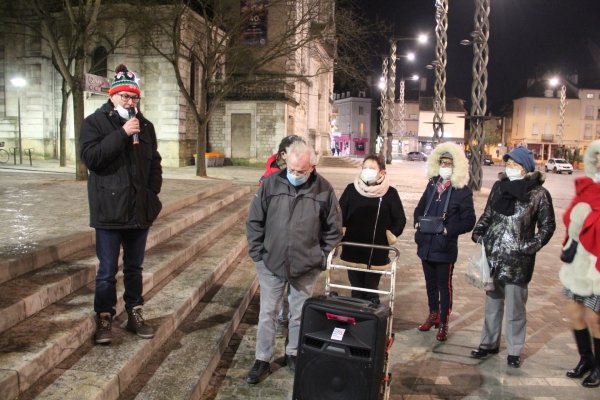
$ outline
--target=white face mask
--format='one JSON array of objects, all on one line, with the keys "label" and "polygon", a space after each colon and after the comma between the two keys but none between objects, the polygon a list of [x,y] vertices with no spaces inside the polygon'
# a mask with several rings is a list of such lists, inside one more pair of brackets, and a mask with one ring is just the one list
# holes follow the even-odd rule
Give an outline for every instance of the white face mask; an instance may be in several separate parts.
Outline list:
[{"label": "white face mask", "polygon": [[453,168],[445,168],[441,167],[439,170],[439,175],[445,180],[450,179],[450,176],[451,178],[453,172]]},{"label": "white face mask", "polygon": [[128,120],[130,119],[129,111],[130,110],[126,109],[120,105],[116,105],[116,110],[118,113],[123,119]]},{"label": "white face mask", "polygon": [[525,176],[521,175],[521,170],[518,170],[510,168],[506,168],[506,174],[510,181],[517,180],[525,178],[523,177]]},{"label": "white face mask", "polygon": [[596,173],[593,178],[593,179],[596,183],[600,183],[600,172]]},{"label": "white face mask", "polygon": [[360,177],[364,182],[369,183],[373,183],[377,180],[377,176],[378,172],[376,170],[372,169],[364,168],[366,169],[363,169],[360,175]]}]

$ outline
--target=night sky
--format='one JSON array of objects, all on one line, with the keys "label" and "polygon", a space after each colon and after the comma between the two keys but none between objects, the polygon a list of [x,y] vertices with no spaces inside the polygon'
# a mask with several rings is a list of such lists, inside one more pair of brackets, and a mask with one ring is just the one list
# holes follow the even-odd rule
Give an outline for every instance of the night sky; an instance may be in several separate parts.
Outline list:
[{"label": "night sky", "polygon": [[[589,41],[600,47],[600,0],[492,0],[490,8],[490,27],[488,77],[488,110],[495,104],[511,99],[526,88],[527,78],[540,76],[548,70],[562,75],[579,73],[580,83],[594,83],[594,87],[600,87],[600,68],[594,61],[588,49]],[[435,59],[435,0],[357,0],[368,17],[382,19],[394,26],[395,36],[416,36],[420,33],[428,33],[430,40],[424,47],[414,42],[399,42],[398,53],[402,54],[412,50],[416,52],[417,59],[412,63],[405,59],[398,63],[398,72],[408,76],[414,73],[428,76],[428,89],[433,90],[434,73],[424,67]],[[472,47],[460,45],[461,39],[470,39],[469,33],[474,30],[475,1],[471,0],[449,0],[448,17],[447,77],[446,92],[466,100],[470,108],[473,54]],[[378,44],[382,51],[389,52],[389,46],[381,38]]]}]

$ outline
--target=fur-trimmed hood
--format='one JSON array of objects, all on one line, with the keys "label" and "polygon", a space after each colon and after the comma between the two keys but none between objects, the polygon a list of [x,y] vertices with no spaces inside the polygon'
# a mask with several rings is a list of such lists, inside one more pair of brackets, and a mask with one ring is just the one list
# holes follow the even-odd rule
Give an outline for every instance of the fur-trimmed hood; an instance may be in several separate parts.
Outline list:
[{"label": "fur-trimmed hood", "polygon": [[585,175],[593,179],[595,175],[598,171],[596,167],[598,161],[597,158],[597,154],[600,153],[600,140],[596,140],[590,144],[587,149],[584,155]]},{"label": "fur-trimmed hood", "polygon": [[462,147],[456,144],[448,142],[437,145],[430,155],[428,161],[428,179],[439,175],[439,161],[442,154],[448,152],[453,155],[453,162],[454,166],[453,173],[450,179],[452,186],[458,189],[462,188],[467,185],[469,178],[469,167],[467,158]]},{"label": "fur-trimmed hood", "polygon": [[[546,174],[540,171],[532,171],[534,172],[526,173],[526,174],[523,179],[528,180],[538,180],[541,186],[545,181],[546,177]],[[505,172],[502,172],[498,173],[498,180],[508,180],[508,177]]]}]

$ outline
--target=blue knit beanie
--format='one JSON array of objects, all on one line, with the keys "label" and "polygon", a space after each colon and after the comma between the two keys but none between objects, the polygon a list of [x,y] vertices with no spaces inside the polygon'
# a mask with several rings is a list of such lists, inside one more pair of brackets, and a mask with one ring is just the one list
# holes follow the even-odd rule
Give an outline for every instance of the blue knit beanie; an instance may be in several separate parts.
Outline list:
[{"label": "blue knit beanie", "polygon": [[528,150],[525,146],[520,146],[515,148],[511,153],[503,155],[503,161],[506,162],[510,158],[516,162],[522,165],[527,172],[532,172],[535,170],[536,164],[532,151]]}]

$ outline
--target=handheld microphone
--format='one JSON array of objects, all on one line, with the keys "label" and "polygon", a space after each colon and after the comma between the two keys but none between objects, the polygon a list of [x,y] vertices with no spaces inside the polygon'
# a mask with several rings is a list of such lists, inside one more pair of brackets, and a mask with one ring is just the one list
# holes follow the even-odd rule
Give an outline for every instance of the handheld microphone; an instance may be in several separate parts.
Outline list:
[{"label": "handheld microphone", "polygon": [[[128,108],[129,112],[130,119],[135,117],[136,115],[135,107]],[[139,138],[138,133],[135,133],[131,136],[133,136],[133,144],[139,144]]]}]

